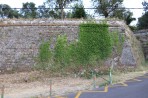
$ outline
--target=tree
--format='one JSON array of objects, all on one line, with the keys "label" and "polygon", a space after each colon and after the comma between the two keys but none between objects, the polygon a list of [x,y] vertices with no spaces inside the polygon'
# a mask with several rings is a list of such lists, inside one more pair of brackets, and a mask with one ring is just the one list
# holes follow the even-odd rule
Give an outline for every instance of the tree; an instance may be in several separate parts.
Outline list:
[{"label": "tree", "polygon": [[[60,9],[60,14],[59,15],[61,19],[64,19],[64,9],[68,4],[70,4],[71,2],[73,2],[73,1],[78,1],[78,0],[48,0],[45,2],[50,5],[49,6],[52,6],[55,7],[55,11],[58,11]],[[60,15],[61,14],[61,15]]]},{"label": "tree", "polygon": [[121,7],[123,0],[91,0],[93,1],[96,8],[97,8],[96,11],[97,12],[100,14],[104,14],[102,15],[106,17],[105,18],[109,17],[110,15],[111,14],[117,9]]},{"label": "tree", "polygon": [[146,13],[144,14],[139,18],[138,19],[138,25],[137,23],[138,29],[148,29],[148,12],[144,12]]},{"label": "tree", "polygon": [[113,18],[114,17],[115,18],[124,19],[124,16],[126,15],[124,15],[126,11],[124,7],[120,8],[122,9],[118,9],[114,10],[114,12],[110,14],[110,17]]},{"label": "tree", "polygon": [[39,6],[38,7],[38,11],[37,9],[38,15],[38,17],[41,18],[45,18],[49,17],[49,11],[50,10],[46,9],[45,5],[41,5]]},{"label": "tree", "polygon": [[75,4],[72,12],[72,18],[87,18],[87,14],[86,13],[83,5],[81,4]]},{"label": "tree", "polygon": [[127,11],[124,7],[121,9],[116,9],[110,17],[113,17],[118,18],[124,20],[125,20],[126,24],[129,25],[131,25],[129,24],[133,21],[137,19],[132,17],[133,15],[133,13],[128,10]]},{"label": "tree", "polygon": [[38,13],[37,17],[42,18],[47,18],[54,17],[54,18],[59,16],[55,13],[55,11],[49,9],[51,8],[46,8],[46,6],[45,5],[41,5],[39,6],[38,5],[38,10],[37,11]]},{"label": "tree", "polygon": [[0,4],[0,17],[3,18],[19,18],[21,16],[18,12],[17,10],[11,8],[9,5],[5,4]]},{"label": "tree", "polygon": [[27,3],[23,3],[23,6],[21,10],[21,15],[22,13],[23,18],[36,18],[37,16],[37,10],[34,3],[32,2],[25,2]]},{"label": "tree", "polygon": [[129,11],[126,11],[124,14],[124,19],[127,25],[130,25],[131,22],[136,20],[137,19],[132,17],[133,15],[133,13]]},{"label": "tree", "polygon": [[143,2],[142,3],[145,13],[148,9],[148,2],[145,1]]},{"label": "tree", "polygon": [[145,13],[139,18],[138,17],[138,21],[137,25],[138,29],[148,29],[148,10],[147,12],[148,8],[148,2],[145,1],[143,2],[142,3]]},{"label": "tree", "polygon": [[11,9],[10,14],[9,12],[8,18],[18,18],[22,17],[18,10],[14,9]]}]

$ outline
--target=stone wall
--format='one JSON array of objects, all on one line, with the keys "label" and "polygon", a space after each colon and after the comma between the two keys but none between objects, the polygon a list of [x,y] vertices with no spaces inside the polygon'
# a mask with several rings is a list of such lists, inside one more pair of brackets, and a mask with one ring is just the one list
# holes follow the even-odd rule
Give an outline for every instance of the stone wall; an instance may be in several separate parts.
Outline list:
[{"label": "stone wall", "polygon": [[[43,40],[51,40],[51,48],[53,48],[53,46],[56,40],[57,35],[64,34],[65,34],[68,36],[68,40],[71,41],[77,39],[79,28],[79,24],[85,21],[80,20],[63,20],[65,21],[59,20],[49,20],[45,19],[47,20],[0,20],[0,69],[5,69],[10,70],[15,67],[24,69],[27,68],[31,67],[35,64],[34,57],[36,57],[38,53],[39,47]],[[128,40],[131,45],[131,33],[133,32],[125,32],[126,27],[123,21],[119,21],[111,20],[109,21],[107,21],[110,26],[110,31],[119,31],[119,33],[124,33]],[[128,56],[131,57],[133,57],[134,61],[134,63],[129,62],[126,60],[121,60],[126,58],[124,57],[122,57],[120,61],[124,64],[126,64],[130,63],[135,65],[137,64],[136,60],[139,59],[134,53],[135,50],[131,50],[134,48],[131,46],[130,47],[132,56]],[[96,21],[99,22],[101,21]]]},{"label": "stone wall", "polygon": [[134,32],[134,34],[141,43],[142,48],[144,53],[145,59],[148,60],[148,29],[144,29],[146,30],[141,30]]},{"label": "stone wall", "polygon": [[129,28],[128,26],[124,24],[123,27],[124,29],[125,27],[125,32],[126,38],[123,49],[120,61],[121,61],[122,64],[127,65],[134,66],[132,65],[141,66],[143,64],[144,64],[145,61],[141,45],[140,41],[137,40],[134,34]]},{"label": "stone wall", "polygon": [[[52,40],[52,42],[50,43],[54,43],[56,39],[56,36],[60,34],[67,34],[69,41],[75,40],[77,36],[78,26],[72,25],[67,26],[63,25],[42,26],[38,25],[34,26],[20,25],[22,26],[15,25],[17,26],[6,26],[0,27],[0,67],[5,69],[8,68],[12,69],[12,67],[17,67],[26,68],[34,65],[34,57],[36,57],[38,53],[38,49],[40,44],[43,40]],[[52,45],[54,44],[50,44]],[[50,46],[52,47],[54,46]]]}]

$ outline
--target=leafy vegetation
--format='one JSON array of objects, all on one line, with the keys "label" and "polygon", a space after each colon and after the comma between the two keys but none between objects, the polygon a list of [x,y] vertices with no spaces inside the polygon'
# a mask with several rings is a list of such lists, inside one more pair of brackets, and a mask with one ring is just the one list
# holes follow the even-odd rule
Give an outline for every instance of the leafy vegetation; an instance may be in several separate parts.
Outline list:
[{"label": "leafy vegetation", "polygon": [[106,0],[92,0],[94,3],[94,5],[97,9],[95,11],[100,14],[106,18],[110,17],[112,18],[116,18],[120,19],[125,20],[126,24],[129,25],[132,21],[137,20],[131,16],[133,16],[133,13],[126,9],[123,5],[123,0],[108,0],[110,1]]},{"label": "leafy vegetation", "polygon": [[52,53],[50,49],[50,45],[48,41],[47,42],[43,41],[41,44],[39,49],[38,62],[37,68],[45,70],[46,69],[49,67],[51,58],[52,57]]},{"label": "leafy vegetation", "polygon": [[0,17],[3,18],[19,18],[21,16],[18,12],[17,10],[11,8],[9,5],[5,4],[0,4]]},{"label": "leafy vegetation", "polygon": [[81,24],[80,27],[79,39],[80,41],[84,46],[85,51],[86,53],[85,57],[88,58],[86,57],[91,58],[93,56],[97,57],[97,59],[105,59],[111,52],[111,40],[109,35],[108,26],[107,24],[100,24],[92,23],[88,23],[86,24]]},{"label": "leafy vegetation", "polygon": [[59,35],[57,39],[57,41],[55,45],[54,52],[54,59],[55,63],[59,65],[60,66],[64,67],[65,66],[69,63],[69,59],[68,48],[67,37],[64,35]]},{"label": "leafy vegetation", "polygon": [[142,3],[145,13],[139,18],[138,19],[137,28],[140,29],[147,29],[148,27],[148,2],[147,1],[143,1]]},{"label": "leafy vegetation", "polygon": [[[105,59],[111,54],[112,50],[112,44],[111,37],[108,30],[108,25],[103,23],[104,24],[90,23],[82,23],[79,28],[80,28],[78,39],[78,41],[76,41],[68,43],[66,35],[59,35],[56,42],[53,50],[51,51],[49,47],[50,47],[49,42],[43,42],[40,46],[39,56],[39,60],[41,63],[43,68],[41,69],[47,69],[44,67],[50,67],[48,66],[52,64],[51,69],[53,68],[59,71],[64,69],[65,68],[70,68],[74,70],[77,68],[83,69],[83,68],[87,70],[90,68],[93,68],[93,66],[98,66],[100,61]],[[49,61],[53,61],[53,63],[51,62]],[[89,72],[91,72],[90,70]]]},{"label": "leafy vegetation", "polygon": [[137,23],[138,29],[147,29],[148,27],[148,12],[147,12],[141,16],[138,20],[138,25]]},{"label": "leafy vegetation", "polygon": [[[86,19],[87,18],[91,18],[96,15],[92,14],[90,15],[85,12],[87,12],[84,7],[82,3],[82,0],[45,0],[45,2],[37,7],[36,8],[36,4],[32,2],[27,2],[22,4],[22,9],[21,7],[20,11],[16,10],[17,9],[12,9],[9,5],[5,4],[0,4],[0,16],[3,18],[58,18],[62,19],[67,18],[82,18]],[[95,6],[91,8],[97,9],[95,11],[101,15],[103,15],[105,18],[110,17],[114,17],[125,20],[128,26],[133,20],[135,20],[136,19],[132,17],[133,15],[130,11],[123,7],[123,0],[108,0],[110,1],[104,0],[92,0],[94,5]],[[64,9],[69,8],[69,5],[71,9],[69,11],[65,11]],[[145,7],[146,10],[146,2],[143,2],[143,4]]]},{"label": "leafy vegetation", "polygon": [[94,6],[97,8],[96,11],[97,12],[103,15],[104,17],[105,15],[105,18],[109,17],[110,15],[116,11],[116,9],[120,8],[122,5],[123,0],[91,0],[94,2]]},{"label": "leafy vegetation", "polygon": [[49,61],[49,60],[51,56],[51,52],[49,48],[50,45],[49,42],[43,42],[40,46],[39,57],[41,62],[44,62]]},{"label": "leafy vegetation", "polygon": [[32,2],[25,2],[27,3],[23,3],[23,6],[21,10],[21,14],[23,18],[36,18],[37,14],[37,10],[34,3]]},{"label": "leafy vegetation", "polygon": [[81,4],[75,4],[75,5],[72,12],[72,18],[82,18],[86,19],[87,18],[87,14],[86,13],[83,5]]},{"label": "leafy vegetation", "polygon": [[[65,7],[69,4],[75,1],[79,1],[77,0],[46,0],[46,3],[50,8],[51,6],[55,8],[55,9],[53,10],[57,12],[59,17],[62,19],[64,19],[64,7]],[[61,9],[56,9],[56,8],[60,8]]]},{"label": "leafy vegetation", "polygon": [[142,4],[145,12],[147,12],[148,8],[148,2],[147,1],[143,1]]},{"label": "leafy vegetation", "polygon": [[124,36],[118,32],[112,32],[110,33],[112,44],[114,51],[116,51],[116,54],[119,55],[121,54],[122,49],[124,41]]}]

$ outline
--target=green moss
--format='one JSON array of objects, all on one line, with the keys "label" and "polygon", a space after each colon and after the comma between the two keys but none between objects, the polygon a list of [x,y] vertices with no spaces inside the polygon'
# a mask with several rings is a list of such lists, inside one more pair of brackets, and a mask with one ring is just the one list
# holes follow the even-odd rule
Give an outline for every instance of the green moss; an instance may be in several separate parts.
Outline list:
[{"label": "green moss", "polygon": [[45,42],[46,41],[43,41],[40,46],[39,48],[39,52],[38,57],[37,64],[36,68],[39,69],[43,69],[44,70],[48,68],[50,63],[49,63],[51,59],[52,55],[52,53],[50,49],[50,45],[49,41]]},{"label": "green moss", "polygon": [[85,50],[84,49],[85,53],[85,58],[87,58],[86,60],[90,59],[90,58],[95,56],[96,57],[100,59],[104,59],[108,57],[111,52],[111,40],[108,29],[108,25],[106,24],[89,23],[84,23],[86,24],[80,24],[79,40],[82,44]]},{"label": "green moss", "polygon": [[110,33],[112,46],[113,46],[118,55],[121,54],[123,46],[125,40],[124,35],[123,35],[118,32],[112,32]]}]

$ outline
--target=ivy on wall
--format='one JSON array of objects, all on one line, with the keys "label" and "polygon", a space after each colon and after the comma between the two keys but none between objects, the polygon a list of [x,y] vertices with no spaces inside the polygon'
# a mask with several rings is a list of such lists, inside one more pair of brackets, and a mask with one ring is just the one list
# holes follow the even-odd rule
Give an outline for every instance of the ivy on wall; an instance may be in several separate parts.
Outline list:
[{"label": "ivy on wall", "polygon": [[89,59],[91,56],[95,56],[101,59],[104,59],[108,57],[111,52],[112,48],[111,40],[110,35],[108,29],[108,25],[106,24],[89,23],[88,23],[84,23],[86,24],[82,24],[80,25],[79,40],[83,45],[85,50],[84,51],[88,54],[85,56],[90,56]]},{"label": "ivy on wall", "polygon": [[[78,39],[79,40],[74,42],[68,43],[67,38],[65,35],[59,35],[57,38],[54,49],[52,51],[53,56],[51,56],[54,62],[54,66],[64,67],[68,65],[69,66],[73,66],[77,65],[80,66],[93,65],[93,63],[95,63],[100,60],[105,59],[111,54],[112,50],[112,44],[111,37],[108,30],[108,25],[103,23],[104,24],[90,23],[83,23],[79,25]],[[49,52],[49,46],[45,43],[42,45],[41,43],[39,56],[41,61],[47,61],[48,56]],[[43,53],[41,52],[45,52],[45,54]]]}]

